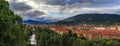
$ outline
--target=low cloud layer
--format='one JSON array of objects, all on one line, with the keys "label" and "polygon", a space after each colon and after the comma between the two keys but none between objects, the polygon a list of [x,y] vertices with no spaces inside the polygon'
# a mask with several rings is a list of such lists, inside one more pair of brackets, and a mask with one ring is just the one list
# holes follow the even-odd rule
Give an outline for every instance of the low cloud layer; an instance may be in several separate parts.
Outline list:
[{"label": "low cloud layer", "polygon": [[119,14],[120,12],[120,0],[8,0],[10,4],[10,8],[17,14],[18,14],[25,20],[32,20],[47,21],[55,21],[64,19],[78,14],[93,13],[99,13],[103,14],[104,13],[115,14]]}]

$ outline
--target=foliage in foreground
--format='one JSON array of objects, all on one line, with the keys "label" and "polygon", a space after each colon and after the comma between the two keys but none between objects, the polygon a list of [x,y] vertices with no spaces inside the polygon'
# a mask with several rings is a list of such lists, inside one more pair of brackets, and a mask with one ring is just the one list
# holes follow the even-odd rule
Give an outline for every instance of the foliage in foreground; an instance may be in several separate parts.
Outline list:
[{"label": "foliage in foreground", "polygon": [[28,34],[26,30],[25,32],[24,25],[23,26],[22,21],[21,17],[20,17],[16,15],[9,9],[9,5],[8,2],[7,2],[4,0],[0,0],[0,46],[27,46],[27,34]]}]

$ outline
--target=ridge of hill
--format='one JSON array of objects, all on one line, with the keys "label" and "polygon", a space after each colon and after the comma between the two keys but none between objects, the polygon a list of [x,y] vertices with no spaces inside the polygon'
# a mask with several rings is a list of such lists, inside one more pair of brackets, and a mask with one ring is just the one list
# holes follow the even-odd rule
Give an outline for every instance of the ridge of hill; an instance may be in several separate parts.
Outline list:
[{"label": "ridge of hill", "polygon": [[55,22],[55,24],[61,24],[66,25],[70,25],[83,24],[88,24],[101,25],[117,25],[115,24],[120,25],[120,15],[114,14],[80,14],[75,16],[74,16],[66,19]]}]

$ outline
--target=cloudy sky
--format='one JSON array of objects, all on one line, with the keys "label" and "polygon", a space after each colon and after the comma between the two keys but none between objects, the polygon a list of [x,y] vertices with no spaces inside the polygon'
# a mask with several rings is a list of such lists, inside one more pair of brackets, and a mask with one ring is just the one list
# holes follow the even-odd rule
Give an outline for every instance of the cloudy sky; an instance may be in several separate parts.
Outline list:
[{"label": "cloudy sky", "polygon": [[8,0],[10,4],[10,9],[12,9],[16,14],[20,15],[23,19],[24,20],[31,20],[46,21],[55,21],[64,19],[69,17],[74,16],[78,14],[94,13],[99,13],[104,14],[102,13],[116,14],[120,14],[120,0]]}]

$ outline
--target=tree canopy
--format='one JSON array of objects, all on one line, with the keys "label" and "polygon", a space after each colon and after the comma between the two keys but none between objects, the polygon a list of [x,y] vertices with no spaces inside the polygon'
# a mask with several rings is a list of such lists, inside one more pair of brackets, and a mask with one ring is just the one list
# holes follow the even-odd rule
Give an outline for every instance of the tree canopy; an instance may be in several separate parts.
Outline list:
[{"label": "tree canopy", "polygon": [[9,9],[9,5],[7,1],[4,0],[0,0],[0,46],[26,46],[27,44],[27,43],[26,36],[27,38],[27,33],[24,28],[24,25],[22,24],[22,20],[20,16],[14,14],[14,12]]}]

